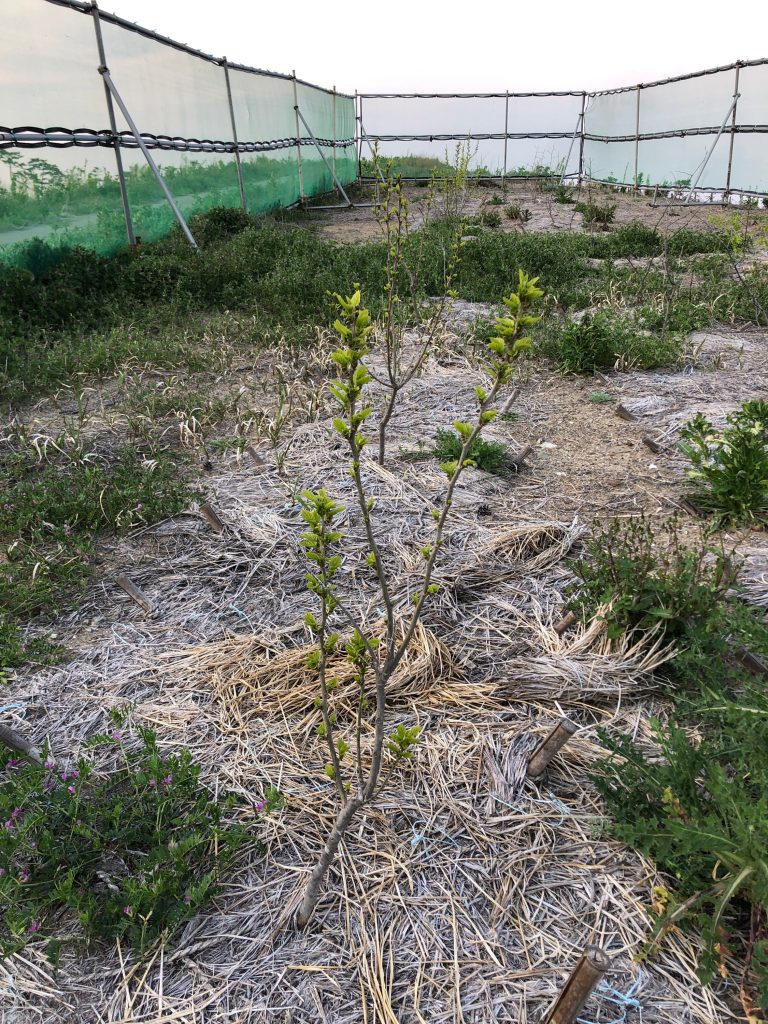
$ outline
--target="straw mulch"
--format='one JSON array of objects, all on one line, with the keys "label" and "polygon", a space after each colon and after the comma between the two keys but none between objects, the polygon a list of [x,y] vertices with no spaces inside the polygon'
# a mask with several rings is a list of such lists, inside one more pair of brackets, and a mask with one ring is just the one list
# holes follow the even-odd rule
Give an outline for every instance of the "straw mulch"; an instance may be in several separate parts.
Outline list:
[{"label": "straw mulch", "polygon": [[[546,515],[549,488],[538,467],[505,481],[471,471],[459,491],[438,574],[442,586],[391,686],[389,723],[420,724],[423,733],[414,760],[397,770],[387,790],[353,825],[328,876],[316,915],[303,933],[292,924],[302,889],[337,811],[333,788],[322,772],[326,751],[316,735],[315,682],[305,663],[309,641],[302,615],[314,602],[305,589],[297,492],[271,469],[260,473],[234,461],[215,477],[215,503],[226,528],[215,536],[194,513],[142,532],[115,551],[115,564],[146,591],[156,610],[148,616],[106,580],[92,589],[78,615],[91,623],[69,665],[36,673],[12,684],[10,721],[39,741],[48,736],[60,762],[104,725],[108,708],[131,702],[136,720],[153,724],[165,749],[186,745],[204,766],[205,784],[258,801],[270,783],[279,787],[287,806],[264,820],[244,811],[267,853],[247,852],[223,882],[221,895],[165,948],[139,963],[124,948],[85,955],[69,944],[55,974],[38,943],[0,966],[1,1024],[172,1024],[304,1024],[527,1024],[540,1021],[587,942],[599,943],[612,956],[612,969],[591,998],[581,1019],[599,1024],[723,1024],[734,1019],[733,987],[703,989],[696,980],[696,939],[678,932],[640,960],[650,928],[655,868],[610,837],[588,774],[603,754],[595,728],[623,729],[650,745],[650,715],[664,712],[652,674],[672,653],[652,635],[609,640],[599,620],[556,633],[583,524]],[[365,463],[366,484],[377,500],[377,524],[401,617],[419,578],[418,546],[428,540],[446,482],[433,462],[399,461],[397,451],[471,410],[476,374],[458,362],[436,367],[409,387],[393,427],[387,468]],[[351,491],[328,421],[302,425],[288,457],[287,476],[311,487],[324,486],[349,508],[344,600],[373,633],[381,629],[381,611],[368,573]],[[580,728],[540,782],[526,780],[526,765],[533,748],[565,712]],[[340,661],[336,704],[342,730],[350,717],[350,672]],[[523,420],[507,443],[523,447],[528,429]],[[370,756],[371,730],[363,732],[363,758]]]}]

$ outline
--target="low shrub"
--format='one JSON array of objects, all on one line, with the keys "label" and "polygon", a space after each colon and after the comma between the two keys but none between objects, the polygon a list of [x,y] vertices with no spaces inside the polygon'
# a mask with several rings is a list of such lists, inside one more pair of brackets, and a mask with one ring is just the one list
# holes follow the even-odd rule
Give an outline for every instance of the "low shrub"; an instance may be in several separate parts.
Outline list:
[{"label": "low shrub", "polygon": [[691,498],[701,508],[716,515],[720,521],[768,520],[768,402],[757,399],[744,402],[742,407],[726,417],[726,427],[718,432],[706,417],[699,413],[682,428],[680,449],[692,465],[685,473],[691,485]]},{"label": "low shrub", "polygon": [[574,209],[581,214],[585,225],[597,225],[605,228],[615,220],[616,204],[600,204],[591,201],[587,202],[577,202]]},{"label": "low shrub", "polygon": [[[31,939],[46,938],[54,961],[64,938],[71,940],[77,922],[85,942],[119,939],[140,953],[159,938],[167,938],[216,894],[222,874],[243,845],[257,842],[254,832],[227,820],[236,798],[211,794],[199,784],[200,769],[186,750],[164,755],[151,728],[138,728],[138,744],[123,734],[122,716],[116,715],[112,733],[94,738],[73,767],[64,767],[47,758],[42,765],[11,759],[3,763],[0,788],[0,870],[0,951],[4,956],[22,949]],[[257,815],[279,805],[279,794],[272,789],[254,807]]]},{"label": "low shrub", "polygon": [[510,204],[505,209],[506,216],[511,220],[526,223],[532,219],[532,215],[530,209],[526,208],[519,204]]}]

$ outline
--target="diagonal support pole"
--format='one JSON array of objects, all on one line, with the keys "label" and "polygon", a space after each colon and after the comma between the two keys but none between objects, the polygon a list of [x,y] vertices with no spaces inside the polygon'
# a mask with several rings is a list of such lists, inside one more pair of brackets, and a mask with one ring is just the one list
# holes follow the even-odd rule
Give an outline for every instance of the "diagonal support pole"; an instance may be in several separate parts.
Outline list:
[{"label": "diagonal support pole", "polygon": [[352,207],[353,205],[336,174],[335,170],[328,161],[311,129],[297,104],[296,109],[297,119],[300,119],[334,181],[338,190],[345,200],[348,207]]},{"label": "diagonal support pole", "polygon": [[563,185],[568,174],[567,173],[568,166],[575,143],[577,137],[581,136],[582,140],[584,132],[583,124],[584,120],[584,103],[582,99],[582,109],[577,118],[577,122],[570,143],[568,152],[563,166],[563,170],[560,181],[560,185]]},{"label": "diagonal support pole", "polygon": [[[136,242],[122,158],[118,136],[112,96],[105,82],[104,90],[110,125],[116,162],[118,179],[128,241],[131,247],[135,246]],[[91,11],[93,19],[100,65],[106,67],[106,59],[98,7],[94,1]]]},{"label": "diagonal support pole", "polygon": [[690,201],[692,196],[704,172],[718,142],[725,130],[726,124],[731,117],[735,110],[740,94],[736,92],[715,138],[698,170],[697,174],[690,187],[684,203],[686,206]]},{"label": "diagonal support pole", "polygon": [[156,178],[182,230],[192,247],[197,250],[198,246],[184,218],[179,209],[138,129],[113,82],[107,67],[101,66],[99,71],[114,100],[117,104],[130,130]]}]

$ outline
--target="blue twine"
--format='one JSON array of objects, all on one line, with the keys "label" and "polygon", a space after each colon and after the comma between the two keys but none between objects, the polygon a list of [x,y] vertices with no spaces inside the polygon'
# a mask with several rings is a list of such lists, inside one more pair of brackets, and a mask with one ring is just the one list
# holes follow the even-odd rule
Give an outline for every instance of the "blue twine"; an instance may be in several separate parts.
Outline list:
[{"label": "blue twine", "polygon": [[254,625],[252,621],[247,614],[230,602],[227,606],[236,613],[240,617],[246,621],[250,627],[252,631],[256,632]]},{"label": "blue twine", "polygon": [[[622,1007],[622,1015],[606,1024],[626,1024],[628,1010],[638,1010],[642,1022],[642,1006],[639,1000],[634,997],[640,986],[642,975],[638,975],[626,993],[622,993],[604,981],[597,987],[596,994],[601,995],[605,1001]],[[586,1018],[579,1017],[576,1024],[598,1024],[598,1022],[591,1021]]]},{"label": "blue twine", "polygon": [[26,708],[24,705],[17,703],[12,703],[0,707],[0,713],[2,713],[16,709],[19,711],[19,715],[22,719],[26,717]]}]

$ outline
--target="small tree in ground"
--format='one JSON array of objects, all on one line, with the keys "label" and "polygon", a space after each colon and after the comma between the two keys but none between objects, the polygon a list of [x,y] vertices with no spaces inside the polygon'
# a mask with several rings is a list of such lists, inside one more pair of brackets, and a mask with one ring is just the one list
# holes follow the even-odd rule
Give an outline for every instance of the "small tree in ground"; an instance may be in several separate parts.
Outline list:
[{"label": "small tree in ground", "polygon": [[[459,420],[454,425],[464,444],[457,458],[441,465],[449,480],[443,509],[434,509],[435,531],[433,541],[421,548],[425,571],[411,599],[414,606],[402,622],[397,619],[395,582],[387,577],[373,523],[374,500],[367,495],[362,474],[362,454],[369,441],[362,430],[373,409],[365,389],[372,379],[365,363],[373,328],[369,312],[363,307],[359,289],[350,297],[335,296],[340,314],[335,326],[343,345],[332,355],[341,375],[331,388],[343,414],[334,420],[334,428],[347,444],[351,461],[350,468],[367,544],[366,561],[379,587],[384,613],[383,637],[376,636],[353,616],[342,601],[334,581],[345,560],[340,545],[344,535],[337,525],[343,509],[324,490],[303,492],[303,517],[309,528],[301,539],[312,567],[307,578],[308,587],[319,599],[319,616],[308,612],[305,622],[317,641],[307,663],[318,674],[320,691],[315,703],[323,716],[317,732],[327,744],[330,758],[324,770],[335,786],[341,806],[322,853],[309,878],[297,918],[299,928],[307,925],[317,902],[322,881],[354,816],[380,793],[401,761],[410,759],[419,731],[400,724],[387,736],[386,709],[387,686],[409,647],[428,597],[438,591],[432,576],[451,509],[454,490],[465,467],[473,463],[467,455],[484,427],[495,418],[494,402],[513,376],[514,362],[531,343],[523,332],[540,319],[527,311],[544,292],[521,270],[516,290],[503,299],[509,313],[496,321],[497,334],[488,341],[489,356],[485,368],[489,387],[476,387],[478,414],[475,424]],[[329,659],[342,643],[333,622],[343,623],[352,630],[344,645],[347,658],[354,668],[357,687],[356,716],[350,744],[344,737],[332,708],[332,694],[338,683],[329,672]],[[362,743],[364,720],[371,710],[373,740],[369,763],[363,756]],[[372,678],[373,709],[368,708],[368,678]]]}]

